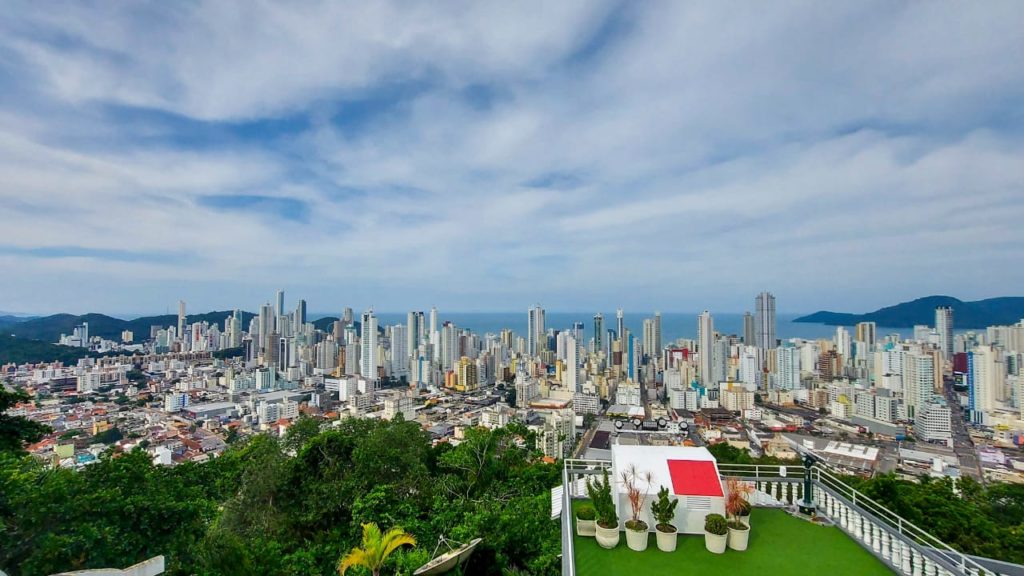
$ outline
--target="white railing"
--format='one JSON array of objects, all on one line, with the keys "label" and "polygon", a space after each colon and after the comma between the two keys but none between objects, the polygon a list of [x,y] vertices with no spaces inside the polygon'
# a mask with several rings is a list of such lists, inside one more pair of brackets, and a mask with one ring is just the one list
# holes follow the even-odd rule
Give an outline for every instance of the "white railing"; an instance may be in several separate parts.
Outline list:
[{"label": "white railing", "polygon": [[868,520],[883,524],[882,528],[891,533],[895,533],[920,549],[921,553],[927,557],[937,556],[940,564],[944,564],[962,574],[977,575],[991,573],[987,569],[967,555],[953,548],[938,538],[895,513],[873,499],[845,483],[833,473],[818,464],[812,468],[812,479],[815,485],[831,492],[830,496],[837,496],[846,500],[859,514],[870,514]]}]

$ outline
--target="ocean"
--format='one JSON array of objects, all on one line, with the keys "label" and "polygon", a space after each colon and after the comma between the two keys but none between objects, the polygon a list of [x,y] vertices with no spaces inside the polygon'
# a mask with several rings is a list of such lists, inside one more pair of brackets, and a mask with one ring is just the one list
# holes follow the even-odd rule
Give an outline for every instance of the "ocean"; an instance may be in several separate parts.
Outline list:
[{"label": "ocean", "polygon": [[[505,328],[509,328],[519,335],[525,335],[527,328],[527,312],[516,313],[510,312],[491,313],[477,312],[445,312],[439,309],[439,322],[450,321],[460,328],[467,328],[478,334],[498,333]],[[777,337],[783,340],[794,338],[810,339],[831,338],[835,333],[836,327],[828,325],[792,322],[801,314],[777,314]],[[666,344],[681,338],[694,340],[697,336],[697,313],[666,313],[662,312],[662,338]],[[583,322],[587,339],[593,336],[593,313],[575,312],[547,312],[545,325],[549,329],[571,329],[575,322]],[[744,315],[740,313],[712,313],[715,330],[723,334],[734,334],[742,336]],[[633,313],[625,311],[624,318],[627,328],[638,337],[642,337],[642,323],[645,318],[653,318],[653,313]],[[377,312],[379,326],[407,323],[407,313]],[[913,330],[909,328],[894,328],[878,327],[877,332],[879,340],[890,334],[898,334],[905,339],[912,338]],[[605,330],[616,328],[616,316],[613,312],[603,312]],[[424,310],[426,322],[429,322],[429,310]],[[848,327],[852,335],[854,327]],[[326,316],[322,314],[311,318]]]}]

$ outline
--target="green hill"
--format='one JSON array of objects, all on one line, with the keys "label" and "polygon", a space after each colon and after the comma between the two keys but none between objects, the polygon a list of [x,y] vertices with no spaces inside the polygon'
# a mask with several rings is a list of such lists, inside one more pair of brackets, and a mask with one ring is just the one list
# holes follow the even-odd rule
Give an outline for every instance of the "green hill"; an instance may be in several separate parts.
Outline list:
[{"label": "green hill", "polygon": [[88,351],[81,348],[58,345],[43,341],[26,339],[3,334],[0,338],[0,364],[15,363],[17,364],[60,361],[66,364],[75,364],[78,359],[90,356]]},{"label": "green hill", "polygon": [[900,328],[918,325],[933,325],[935,320],[935,308],[941,306],[953,307],[954,319],[954,327],[958,329],[980,329],[988,326],[1013,324],[1024,318],[1024,297],[1002,297],[970,302],[965,302],[950,296],[935,295],[883,308],[869,313],[861,314],[821,311],[795,319],[794,322],[813,323],[841,326],[851,326],[859,322],[876,322],[878,326]]},{"label": "green hill", "polygon": [[[56,342],[62,334],[71,334],[75,326],[88,322],[90,336],[96,336],[119,341],[123,330],[132,330],[137,340],[145,340],[149,338],[150,326],[159,326],[164,328],[177,325],[177,315],[166,315],[142,317],[131,320],[125,320],[101,314],[92,313],[83,315],[59,314],[27,320],[13,324],[6,324],[2,326],[3,333],[29,339]],[[186,318],[189,323],[200,322],[217,323],[223,330],[225,320],[233,311],[215,311],[203,314],[190,315]],[[249,312],[242,312],[243,330],[247,328],[254,315]]]}]

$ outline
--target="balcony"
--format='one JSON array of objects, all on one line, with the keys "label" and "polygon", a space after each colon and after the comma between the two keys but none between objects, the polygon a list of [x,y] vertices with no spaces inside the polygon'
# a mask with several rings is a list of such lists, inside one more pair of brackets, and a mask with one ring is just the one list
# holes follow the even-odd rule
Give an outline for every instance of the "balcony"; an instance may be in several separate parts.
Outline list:
[{"label": "balcony", "polygon": [[[729,550],[720,556],[705,550],[703,536],[679,534],[676,553],[664,553],[657,549],[652,532],[646,552],[631,551],[623,541],[613,550],[601,549],[593,538],[575,536],[573,514],[562,514],[563,576],[575,576],[633,574],[704,574],[708,573],[751,574],[900,574],[906,576],[974,576],[1016,573],[1017,567],[962,554],[855,490],[822,465],[812,465],[809,471],[812,499],[818,515],[830,520],[833,526],[821,526],[790,515],[785,508],[804,500],[804,466],[763,466],[718,464],[720,475],[739,478],[755,486],[749,548],[741,552]],[[562,491],[558,496],[562,510],[570,510],[585,497],[584,479],[611,467],[610,461],[569,459],[564,462]]]}]

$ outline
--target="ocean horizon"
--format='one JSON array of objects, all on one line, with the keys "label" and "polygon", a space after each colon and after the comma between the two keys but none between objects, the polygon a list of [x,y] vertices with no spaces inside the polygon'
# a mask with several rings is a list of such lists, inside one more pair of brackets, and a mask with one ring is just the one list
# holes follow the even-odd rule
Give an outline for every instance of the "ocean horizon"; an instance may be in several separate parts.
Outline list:
[{"label": "ocean horizon", "polygon": [[[460,328],[467,328],[480,335],[491,333],[496,334],[507,327],[520,336],[525,335],[527,327],[527,312],[446,312],[439,310],[439,323],[450,321]],[[835,333],[837,327],[823,324],[793,322],[804,314],[776,314],[776,334],[779,339],[786,340],[793,338],[810,339],[831,338]],[[695,339],[697,335],[697,320],[699,313],[662,312],[662,338],[664,343],[670,343],[678,339]],[[546,313],[546,329],[570,330],[575,322],[583,322],[587,340],[593,337],[593,312],[550,312]],[[722,334],[742,336],[744,313],[712,313],[715,330]],[[643,319],[654,317],[653,313],[627,312],[623,313],[626,327],[634,334],[641,338]],[[379,326],[406,324],[407,312],[376,312]],[[903,340],[912,337],[914,329],[878,326],[877,333],[879,339],[890,334],[899,334]],[[615,311],[603,312],[605,330],[616,327]],[[326,317],[337,317],[339,314],[321,313],[308,315],[311,320]],[[423,311],[429,323],[429,309]],[[849,331],[853,332],[853,326],[848,326]]]}]

